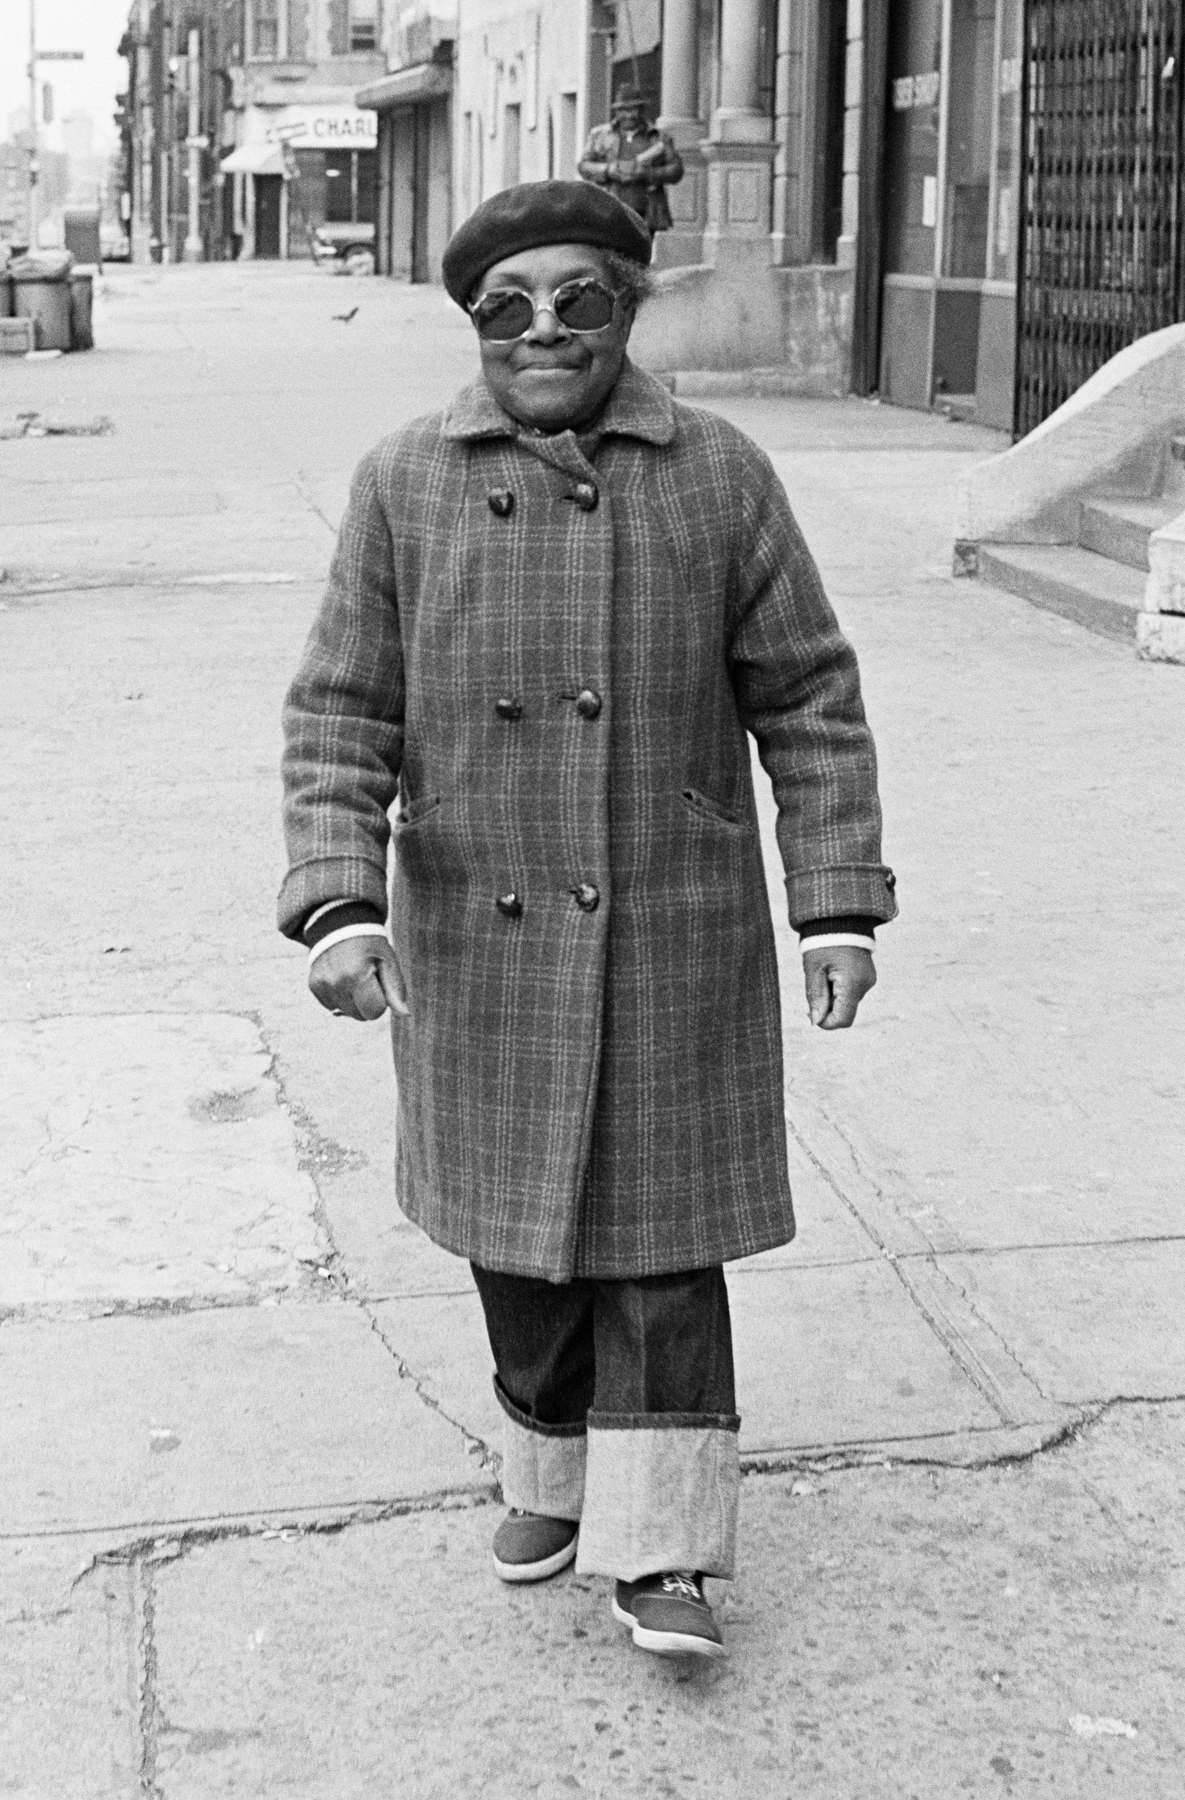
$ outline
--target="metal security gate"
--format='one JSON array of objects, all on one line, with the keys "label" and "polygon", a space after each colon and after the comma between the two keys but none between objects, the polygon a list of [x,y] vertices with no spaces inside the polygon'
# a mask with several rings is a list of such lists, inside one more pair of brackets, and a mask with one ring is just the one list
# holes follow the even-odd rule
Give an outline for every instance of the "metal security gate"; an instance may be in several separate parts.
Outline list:
[{"label": "metal security gate", "polygon": [[1033,429],[1118,351],[1139,337],[1185,317],[1183,95],[1185,88],[1185,0],[1027,0],[1023,78],[1023,175],[1019,274],[1015,427],[1018,437]]}]

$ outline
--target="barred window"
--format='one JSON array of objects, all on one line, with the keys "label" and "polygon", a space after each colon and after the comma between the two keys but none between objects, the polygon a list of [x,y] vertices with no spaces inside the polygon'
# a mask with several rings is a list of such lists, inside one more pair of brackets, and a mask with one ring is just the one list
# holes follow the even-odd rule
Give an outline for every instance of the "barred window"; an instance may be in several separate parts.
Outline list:
[{"label": "barred window", "polygon": [[350,0],[350,32],[349,39],[351,51],[372,51],[378,47],[378,0]]},{"label": "barred window", "polygon": [[259,58],[275,59],[279,53],[279,0],[252,0],[252,56]]}]

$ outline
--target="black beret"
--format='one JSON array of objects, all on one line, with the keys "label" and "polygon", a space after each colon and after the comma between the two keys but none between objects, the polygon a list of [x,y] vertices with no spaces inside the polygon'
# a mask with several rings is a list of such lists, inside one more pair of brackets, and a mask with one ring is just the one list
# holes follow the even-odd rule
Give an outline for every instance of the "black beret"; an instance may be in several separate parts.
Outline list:
[{"label": "black beret", "polygon": [[500,191],[481,204],[453,235],[442,258],[443,281],[450,296],[463,308],[481,276],[491,265],[524,250],[557,243],[583,243],[611,250],[648,266],[652,250],[650,233],[639,216],[602,187],[584,182],[546,181],[518,185]]}]

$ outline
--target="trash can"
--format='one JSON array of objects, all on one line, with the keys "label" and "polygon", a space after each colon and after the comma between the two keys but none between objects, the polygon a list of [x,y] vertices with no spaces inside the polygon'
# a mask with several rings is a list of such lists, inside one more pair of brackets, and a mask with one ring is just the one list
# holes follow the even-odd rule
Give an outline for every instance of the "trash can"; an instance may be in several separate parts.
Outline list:
[{"label": "trash can", "polygon": [[33,323],[36,350],[55,349],[67,351],[71,348],[71,292],[69,278],[74,259],[67,252],[42,252],[15,259],[8,271],[13,291],[13,309],[16,316],[30,319]]},{"label": "trash can", "polygon": [[69,275],[69,293],[71,348],[75,350],[88,350],[94,347],[92,316],[93,294],[93,276],[88,272],[75,270]]},{"label": "trash can", "polygon": [[100,231],[100,209],[96,207],[66,207],[63,217],[65,247],[77,263],[101,265]]}]

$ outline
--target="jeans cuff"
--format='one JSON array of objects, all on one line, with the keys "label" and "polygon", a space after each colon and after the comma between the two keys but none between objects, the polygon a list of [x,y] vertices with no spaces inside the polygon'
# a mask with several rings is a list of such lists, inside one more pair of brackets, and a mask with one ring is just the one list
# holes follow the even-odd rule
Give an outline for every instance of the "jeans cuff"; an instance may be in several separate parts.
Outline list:
[{"label": "jeans cuff", "polygon": [[581,1518],[584,1498],[587,1438],[583,1422],[553,1426],[533,1420],[511,1402],[495,1377],[495,1390],[504,1413],[502,1436],[502,1492],[507,1505],[515,1509],[554,1518],[577,1521]]},{"label": "jeans cuff", "polygon": [[584,1505],[577,1558],[577,1573],[598,1573],[629,1581],[671,1569],[693,1569],[707,1575],[730,1580],[734,1572],[739,1486],[738,1421],[731,1415],[627,1415],[590,1413]]}]

